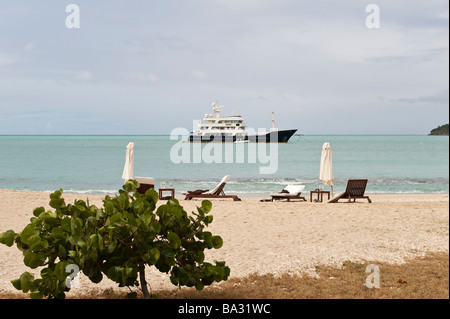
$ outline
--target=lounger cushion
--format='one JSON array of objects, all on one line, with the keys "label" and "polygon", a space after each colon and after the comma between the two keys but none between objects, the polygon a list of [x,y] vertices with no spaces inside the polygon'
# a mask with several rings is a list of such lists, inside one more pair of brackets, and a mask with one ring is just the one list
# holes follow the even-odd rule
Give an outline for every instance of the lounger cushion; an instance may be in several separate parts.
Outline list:
[{"label": "lounger cushion", "polygon": [[276,194],[269,194],[273,197],[294,197],[299,195],[304,190],[305,186],[303,185],[287,185],[283,190],[288,192],[284,192]]},{"label": "lounger cushion", "polygon": [[288,191],[290,195],[291,195],[295,196],[299,194],[304,190],[305,186],[303,185],[289,185],[284,188],[284,189]]},{"label": "lounger cushion", "polygon": [[144,177],[135,177],[135,180],[141,184],[149,184],[154,185],[154,178]]},{"label": "lounger cushion", "polygon": [[197,195],[198,195],[208,192],[208,190],[196,190],[194,191],[187,191],[188,194]]},{"label": "lounger cushion", "polygon": [[227,183],[229,179],[230,175],[225,175],[227,176],[224,176],[220,182],[213,190],[206,192],[204,193],[207,194],[215,194],[216,192],[223,183]]}]

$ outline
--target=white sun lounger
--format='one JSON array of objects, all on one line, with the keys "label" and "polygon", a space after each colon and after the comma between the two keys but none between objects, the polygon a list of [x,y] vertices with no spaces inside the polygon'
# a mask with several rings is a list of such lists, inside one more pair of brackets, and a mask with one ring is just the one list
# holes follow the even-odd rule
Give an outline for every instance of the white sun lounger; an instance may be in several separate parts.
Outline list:
[{"label": "white sun lounger", "polygon": [[271,198],[271,201],[277,200],[286,199],[289,201],[292,199],[302,199],[303,201],[307,201],[305,197],[301,196],[301,194],[305,187],[304,185],[287,185],[284,189],[284,191],[288,191],[282,193],[270,194]]}]

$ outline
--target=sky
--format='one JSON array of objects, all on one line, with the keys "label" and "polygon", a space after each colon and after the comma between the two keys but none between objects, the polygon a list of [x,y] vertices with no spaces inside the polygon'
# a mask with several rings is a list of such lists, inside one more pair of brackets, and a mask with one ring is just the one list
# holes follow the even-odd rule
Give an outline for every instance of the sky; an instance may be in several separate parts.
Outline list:
[{"label": "sky", "polygon": [[[307,135],[352,134],[428,134],[431,129],[449,122],[449,2],[444,0],[416,1],[360,0],[154,0],[150,1],[76,0],[65,1],[0,0],[0,135],[31,134],[130,134],[170,134],[174,128],[192,129],[193,121],[201,120],[205,113],[213,113],[211,105],[216,99],[224,108],[223,115],[239,113],[251,129],[270,128],[272,111],[279,129],[298,129],[298,133]],[[373,22],[375,11],[365,11],[370,3],[379,7],[379,28],[369,28],[366,20]],[[70,28],[74,12],[65,10],[70,3],[79,7],[79,28]]]}]

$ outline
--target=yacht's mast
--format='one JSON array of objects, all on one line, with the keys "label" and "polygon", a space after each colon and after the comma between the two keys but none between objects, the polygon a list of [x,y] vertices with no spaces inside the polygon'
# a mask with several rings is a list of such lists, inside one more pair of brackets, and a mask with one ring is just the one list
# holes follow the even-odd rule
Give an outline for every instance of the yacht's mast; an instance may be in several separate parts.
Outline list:
[{"label": "yacht's mast", "polygon": [[223,111],[223,107],[218,105],[218,101],[216,101],[212,103],[212,107],[215,113],[216,113],[216,117],[221,117],[221,113],[219,112]]},{"label": "yacht's mast", "polygon": [[272,130],[275,130],[275,125],[274,112],[272,112]]}]

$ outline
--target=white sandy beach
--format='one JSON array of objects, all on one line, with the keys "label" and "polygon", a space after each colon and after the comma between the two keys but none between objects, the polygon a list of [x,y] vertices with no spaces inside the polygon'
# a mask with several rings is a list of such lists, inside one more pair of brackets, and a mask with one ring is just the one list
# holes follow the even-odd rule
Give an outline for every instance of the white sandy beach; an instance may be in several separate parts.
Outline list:
[{"label": "white sandy beach", "polygon": [[[345,260],[402,263],[407,258],[424,255],[431,252],[449,252],[449,194],[401,194],[369,195],[374,203],[369,204],[365,199],[354,203],[339,202],[335,204],[303,202],[260,202],[259,199],[251,198],[236,202],[229,199],[212,200],[213,204],[212,213],[214,220],[208,229],[214,234],[220,235],[225,242],[221,249],[208,251],[206,260],[224,260],[231,269],[231,277],[243,277],[252,273],[272,273],[276,274],[287,273],[314,274],[315,265],[327,265],[340,266]],[[16,232],[20,232],[32,216],[33,209],[39,206],[48,207],[49,193],[5,190],[0,190],[0,233],[12,228]],[[39,277],[38,270],[30,270],[23,263],[23,256],[17,248],[0,245],[0,291],[16,291],[9,281],[17,278],[25,271],[29,271]],[[174,288],[167,275],[148,269],[147,278],[153,290],[164,288]],[[70,293],[78,293],[94,288],[117,288],[116,284],[106,279],[96,285],[82,275],[79,288],[73,289]],[[186,211],[191,212],[200,204],[201,198],[190,201],[180,200]],[[86,195],[63,194],[67,204],[75,199],[86,199]],[[103,196],[89,196],[90,203],[100,206]]]}]

